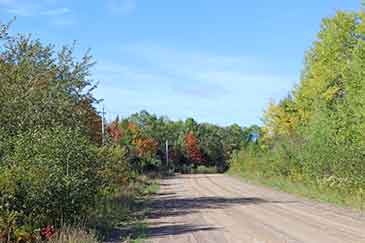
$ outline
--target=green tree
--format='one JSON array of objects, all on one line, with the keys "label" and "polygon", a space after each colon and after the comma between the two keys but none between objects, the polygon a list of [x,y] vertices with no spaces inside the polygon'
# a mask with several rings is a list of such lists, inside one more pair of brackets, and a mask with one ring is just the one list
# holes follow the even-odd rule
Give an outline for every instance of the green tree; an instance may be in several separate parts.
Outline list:
[{"label": "green tree", "polygon": [[38,128],[43,129],[56,126],[73,127],[79,127],[85,135],[93,136],[95,127],[90,125],[90,117],[91,113],[98,120],[98,116],[93,107],[95,100],[91,93],[94,87],[89,77],[89,70],[92,65],[91,57],[88,53],[78,63],[73,57],[73,51],[74,47],[63,47],[61,51],[56,53],[52,45],[44,45],[38,40],[33,40],[28,36],[21,35],[5,42],[1,49],[0,74],[0,123],[4,129],[13,134],[32,128]]}]

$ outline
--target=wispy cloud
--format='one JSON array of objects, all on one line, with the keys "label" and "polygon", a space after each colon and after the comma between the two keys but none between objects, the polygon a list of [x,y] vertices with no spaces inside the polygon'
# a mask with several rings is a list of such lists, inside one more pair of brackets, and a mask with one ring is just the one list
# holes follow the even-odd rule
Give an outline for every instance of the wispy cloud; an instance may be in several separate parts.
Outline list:
[{"label": "wispy cloud", "polygon": [[8,13],[18,16],[28,17],[33,15],[33,12],[29,9],[28,8],[14,7],[15,8],[10,8],[6,10]]},{"label": "wispy cloud", "polygon": [[36,9],[36,4],[33,3],[28,1],[29,2],[25,2],[17,0],[0,0],[0,9],[14,15],[21,16],[29,16],[33,15],[33,14]]},{"label": "wispy cloud", "polygon": [[[158,70],[161,75],[168,75],[171,81],[174,86],[180,86],[201,87],[206,90],[210,90],[215,94],[214,90],[221,90],[220,94],[233,92],[246,86],[242,84],[249,83],[256,83],[255,87],[260,86],[262,90],[272,90],[273,85],[279,89],[283,87],[287,87],[288,82],[292,82],[294,78],[279,74],[273,74],[262,69],[264,62],[250,57],[218,55],[219,54],[206,53],[199,51],[179,50],[171,48],[165,48],[157,45],[145,44],[136,44],[128,46],[121,47],[121,52],[129,58],[132,57],[149,65],[152,70]],[[193,88],[185,88],[184,90],[197,90]],[[178,84],[176,80],[185,80]],[[197,94],[199,92],[190,92]]]},{"label": "wispy cloud", "polygon": [[[259,121],[263,110],[271,98],[281,97],[287,93],[294,83],[296,77],[271,73],[264,70],[265,62],[249,57],[220,55],[193,50],[182,50],[163,47],[159,45],[142,43],[123,46],[120,50],[121,57],[119,63],[105,62],[101,65],[97,65],[95,72],[97,79],[102,81],[97,95],[102,96],[111,107],[110,109],[125,115],[142,109],[146,109],[159,114],[166,114],[175,119],[185,118],[189,116],[197,117],[201,121],[211,121],[226,125],[228,120],[238,122],[244,120],[248,123],[253,123]],[[124,104],[121,112],[119,104]],[[249,116],[244,118],[242,114]]]},{"label": "wispy cloud", "polygon": [[114,13],[112,14],[128,15],[135,11],[137,5],[136,4],[136,0],[107,0],[106,2],[106,6],[109,12]]},{"label": "wispy cloud", "polygon": [[74,25],[76,22],[73,18],[69,17],[59,16],[60,17],[55,17],[50,20],[50,24],[54,26],[61,27],[66,27]]},{"label": "wispy cloud", "polygon": [[68,8],[57,8],[55,9],[51,9],[45,10],[40,12],[41,15],[51,16],[55,16],[67,14],[71,12],[72,11]]},{"label": "wispy cloud", "polygon": [[0,0],[0,5],[8,5],[12,4],[16,2],[15,0]]},{"label": "wispy cloud", "polygon": [[14,0],[0,0],[0,9],[14,15],[25,17],[36,16],[42,15],[45,16],[59,16],[64,15],[72,11],[68,8],[64,7],[60,7],[54,8],[50,6],[50,3],[54,4],[54,2],[49,2],[49,0],[37,1]]}]

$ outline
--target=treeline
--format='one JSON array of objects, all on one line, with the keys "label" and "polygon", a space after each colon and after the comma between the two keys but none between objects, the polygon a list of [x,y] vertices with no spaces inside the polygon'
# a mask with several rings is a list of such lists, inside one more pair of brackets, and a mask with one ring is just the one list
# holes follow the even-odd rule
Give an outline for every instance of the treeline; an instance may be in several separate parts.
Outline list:
[{"label": "treeline", "polygon": [[[159,117],[146,111],[142,111],[122,120],[118,118],[110,124],[107,129],[109,137],[114,143],[118,144],[125,149],[128,155],[129,161],[135,170],[142,172],[147,171],[173,171],[187,173],[196,171],[199,167],[203,170],[209,168],[213,171],[223,172],[227,170],[229,166],[228,162],[233,152],[257,138],[260,130],[256,125],[248,128],[243,128],[236,124],[226,127],[222,127],[207,123],[197,123],[193,118],[189,118],[184,121],[173,121],[165,117]],[[168,149],[165,147],[168,140]]]},{"label": "treeline", "polygon": [[265,178],[283,177],[292,182],[303,182],[314,187],[340,192],[339,200],[344,202],[354,200],[363,205],[365,194],[365,12],[363,8],[358,12],[338,11],[333,17],[324,19],[321,25],[321,29],[311,48],[305,55],[305,63],[300,82],[289,95],[278,103],[271,103],[264,114],[264,124],[261,130],[261,137],[256,143],[244,148],[233,157],[232,164],[232,170]]}]

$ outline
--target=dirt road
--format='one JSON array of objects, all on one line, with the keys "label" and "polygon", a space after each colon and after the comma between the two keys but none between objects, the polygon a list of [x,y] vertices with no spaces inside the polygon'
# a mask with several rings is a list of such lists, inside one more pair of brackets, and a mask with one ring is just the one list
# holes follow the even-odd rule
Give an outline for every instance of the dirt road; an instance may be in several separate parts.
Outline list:
[{"label": "dirt road", "polygon": [[345,209],[339,209],[333,206],[312,202],[266,188],[252,185],[224,175],[182,175],[162,180],[160,193],[151,202],[152,211],[149,218],[149,227],[146,232],[147,238],[146,242],[161,243],[194,243],[198,242],[205,243],[246,242],[261,243],[297,243],[301,242],[330,243],[350,243],[365,242],[365,216]]}]

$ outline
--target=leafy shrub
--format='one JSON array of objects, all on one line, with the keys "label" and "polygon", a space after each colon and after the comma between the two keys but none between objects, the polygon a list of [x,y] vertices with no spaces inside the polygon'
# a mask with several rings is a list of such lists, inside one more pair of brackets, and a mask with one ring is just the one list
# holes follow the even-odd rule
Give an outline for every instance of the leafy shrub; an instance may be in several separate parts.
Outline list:
[{"label": "leafy shrub", "polygon": [[59,225],[63,223],[73,223],[86,217],[89,209],[94,205],[96,192],[100,183],[96,171],[99,166],[96,160],[96,155],[88,140],[81,136],[79,132],[71,129],[54,128],[46,130],[33,130],[19,135],[11,139],[12,149],[1,167],[0,176],[0,210],[5,211],[12,211],[22,214],[17,222],[22,225],[28,224],[34,227],[41,227],[48,224]]},{"label": "leafy shrub", "polygon": [[53,45],[45,45],[39,40],[32,40],[29,35],[18,35],[0,43],[0,105],[0,125],[13,135],[17,133],[36,128],[49,128],[60,125],[71,128],[78,127],[82,132],[97,143],[100,139],[101,120],[93,106],[95,99],[90,91],[95,87],[90,78],[90,69],[93,63],[89,54],[84,55],[80,61],[74,57],[74,47],[65,46],[58,52]]},{"label": "leafy shrub", "polygon": [[111,146],[106,146],[98,148],[97,152],[98,158],[101,164],[101,168],[99,169],[98,173],[102,179],[102,188],[108,190],[113,190],[122,186],[127,186],[129,179],[129,167],[127,157],[127,152],[125,148],[118,145],[109,145]]}]

